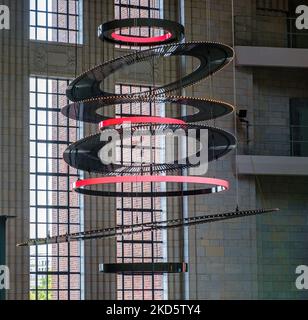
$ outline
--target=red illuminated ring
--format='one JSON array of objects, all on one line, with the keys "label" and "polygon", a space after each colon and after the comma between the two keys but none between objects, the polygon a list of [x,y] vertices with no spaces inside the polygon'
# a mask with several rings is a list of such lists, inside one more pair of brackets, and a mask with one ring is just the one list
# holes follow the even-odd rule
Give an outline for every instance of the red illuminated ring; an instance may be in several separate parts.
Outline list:
[{"label": "red illuminated ring", "polygon": [[[103,24],[98,28],[98,35],[100,40],[122,45],[134,46],[150,46],[166,44],[174,42],[180,42],[184,37],[184,27],[180,24],[176,22],[164,19],[146,18],[131,18],[127,19],[116,20],[110,21]],[[133,28],[141,28],[141,27],[161,29],[164,31],[164,34],[159,36],[147,37],[131,35],[126,35],[120,34],[116,32],[117,30]]]},{"label": "red illuminated ring", "polygon": [[148,38],[142,37],[138,37],[126,36],[118,34],[114,32],[111,35],[111,37],[117,41],[135,44],[137,43],[140,44],[145,44],[149,45],[153,43],[163,43],[165,42],[172,37],[172,34],[169,32],[161,36],[153,37],[146,37]]},{"label": "red illuminated ring", "polygon": [[[76,192],[88,195],[112,197],[166,197],[185,196],[216,193],[230,189],[229,188],[229,182],[225,180],[212,178],[193,176],[152,176],[149,175],[145,176],[111,176],[79,180],[74,183],[73,188]],[[103,191],[86,189],[86,187],[103,185],[107,185],[119,183],[152,183],[150,182],[158,183],[156,182],[164,183],[177,183],[200,184],[210,185],[210,187],[200,189],[179,191],[165,191],[143,192],[132,192]]]},{"label": "red illuminated ring", "polygon": [[112,126],[121,125],[125,123],[131,123],[136,124],[140,123],[149,124],[186,124],[183,120],[171,118],[167,118],[146,116],[140,116],[136,117],[131,117],[117,118],[105,120],[101,122],[100,121],[99,127],[100,129],[104,129],[106,127]]}]

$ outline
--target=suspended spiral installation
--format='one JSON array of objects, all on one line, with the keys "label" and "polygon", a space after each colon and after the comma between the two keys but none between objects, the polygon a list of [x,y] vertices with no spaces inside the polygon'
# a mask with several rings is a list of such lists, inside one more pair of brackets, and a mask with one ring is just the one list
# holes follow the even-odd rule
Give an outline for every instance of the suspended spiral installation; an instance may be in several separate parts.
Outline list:
[{"label": "suspended spiral installation", "polygon": [[[87,137],[70,145],[64,153],[64,159],[67,164],[79,170],[103,175],[98,177],[79,180],[74,183],[74,191],[92,196],[115,197],[162,197],[189,196],[221,192],[229,189],[229,181],[201,176],[186,176],[173,174],[195,166],[189,162],[189,155],[180,161],[160,163],[153,162],[136,164],[118,163],[104,163],[101,158],[101,150],[110,142],[101,139],[101,134],[113,128],[117,131],[121,139],[125,136],[124,124],[130,123],[130,130],[141,135],[146,134],[164,134],[166,128],[172,133],[181,128],[186,134],[190,129],[199,132],[204,129],[208,131],[207,161],[215,161],[235,148],[236,141],[233,135],[222,129],[208,125],[206,121],[218,118],[233,112],[235,107],[227,103],[210,99],[179,96],[172,95],[172,92],[192,85],[211,76],[225,67],[233,60],[234,52],[232,48],[224,44],[211,42],[197,42],[181,43],[184,37],[184,26],[168,20],[142,18],[110,21],[100,26],[98,30],[99,39],[115,44],[134,46],[147,46],[151,48],[139,51],[108,61],[85,72],[76,78],[69,86],[66,93],[68,98],[73,102],[62,109],[62,113],[68,118],[98,125],[100,133]],[[102,84],[109,76],[124,67],[157,58],[174,57],[193,57],[199,60],[198,68],[177,80],[144,92],[123,95],[104,91]],[[120,230],[116,227],[44,239],[30,240],[20,246],[103,238],[147,231],[185,226],[265,213],[273,210],[261,209],[198,217],[186,220],[169,220],[158,223],[132,225],[136,230]],[[147,116],[135,116],[111,119],[98,112],[112,106],[133,103],[158,103],[164,106],[168,103],[179,110],[184,106],[194,107],[197,113],[176,118],[170,118]],[[153,264],[113,264],[101,266],[101,272],[152,272],[184,272],[188,269],[186,263],[157,263]],[[166,183],[194,185],[204,185],[195,189],[190,188],[182,190],[175,189],[150,192],[138,191],[107,191],[102,187],[119,183]],[[128,36],[121,34],[118,30],[131,28],[131,27],[163,29],[164,33],[153,37]],[[200,139],[200,135],[196,134],[196,140]]]},{"label": "suspended spiral installation", "polygon": [[[115,44],[135,46],[151,46],[150,49],[135,52],[104,63],[89,70],[74,80],[67,89],[67,96],[73,103],[65,107],[62,111],[67,117],[81,121],[99,124],[100,131],[117,128],[123,139],[123,124],[130,122],[132,131],[145,135],[145,128],[156,134],[163,133],[165,128],[174,132],[178,129],[199,131],[203,129],[208,130],[208,161],[215,160],[229,152],[235,145],[235,140],[233,136],[221,129],[193,122],[201,122],[222,116],[232,112],[234,107],[226,103],[213,100],[167,95],[171,92],[194,84],[210,76],[224,67],[233,59],[233,49],[220,43],[200,42],[170,44],[184,39],[184,27],[178,23],[159,19],[141,19],[120,20],[108,22],[99,27],[99,38],[103,41],[107,41]],[[170,175],[170,172],[177,171],[191,167],[188,157],[181,161],[176,161],[172,163],[155,163],[127,165],[120,163],[111,163],[105,164],[101,161],[100,150],[110,142],[102,139],[99,133],[72,144],[64,153],[64,160],[76,169],[102,174],[105,176],[75,181],[74,190],[80,193],[97,196],[128,197],[164,197],[198,195],[224,191],[229,188],[229,184],[226,180],[195,176]],[[186,76],[160,87],[154,87],[151,91],[128,95],[118,95],[102,90],[101,83],[109,76],[123,67],[156,58],[173,56],[191,56],[200,60],[198,68]],[[198,110],[195,114],[175,119],[171,118],[136,116],[114,119],[110,119],[98,113],[100,109],[104,110],[108,106],[134,102],[161,103],[171,103],[178,108],[184,105],[191,106]],[[124,192],[91,189],[92,186],[99,187],[110,184],[121,183],[138,183],[140,182],[157,183],[161,182],[172,183],[202,184],[203,188],[181,191],[175,190],[143,192],[144,190],[137,192],[132,191]],[[134,264],[121,264],[104,265],[99,271],[106,272],[174,272],[184,272],[188,269],[185,263],[171,263],[163,264],[159,263],[138,265]],[[159,28],[164,30],[164,34],[156,37],[133,37],[120,34],[115,31],[132,27],[140,27]]]},{"label": "suspended spiral installation", "polygon": [[[171,43],[182,40],[184,36],[184,26],[171,21],[159,19],[145,19],[141,18],[117,20],[105,23],[99,27],[99,38],[103,41],[107,41],[115,44],[135,46],[145,46],[162,45],[145,50],[135,52],[104,63],[93,68],[82,74],[71,83],[67,90],[67,96],[73,103],[63,108],[62,113],[69,118],[81,121],[98,124],[101,131],[130,122],[134,132],[139,131],[142,135],[146,127],[157,134],[167,128],[173,132],[180,128],[186,132],[190,130],[200,131],[202,129],[208,130],[208,161],[216,160],[231,151],[235,146],[235,137],[224,130],[200,123],[209,120],[220,117],[233,112],[233,106],[227,103],[213,100],[169,95],[170,92],[192,85],[216,73],[232,61],[234,53],[231,47],[218,43],[209,42]],[[229,184],[226,180],[202,177],[171,175],[158,175],[160,174],[193,167],[188,158],[172,163],[151,163],[140,166],[136,165],[132,166],[120,164],[103,164],[98,152],[109,142],[101,140],[99,133],[85,138],[71,145],[64,153],[64,160],[71,166],[80,170],[104,174],[103,177],[76,181],[74,188],[77,192],[89,195],[101,196],[144,197],[180,196],[212,193],[223,191],[229,188]],[[172,56],[187,56],[194,57],[199,60],[199,67],[189,74],[175,81],[148,91],[127,95],[114,94],[101,89],[101,83],[118,70],[126,66],[151,59]],[[110,119],[97,112],[109,106],[136,102],[169,103],[178,108],[184,105],[197,109],[197,113],[176,119],[157,117],[135,117],[115,119]],[[128,192],[124,193],[92,190],[91,185],[96,187],[114,183],[124,183],[128,182],[167,182],[197,184],[205,184],[204,188],[195,190],[156,192]],[[115,31],[132,27],[138,27],[159,28],[164,30],[164,34],[156,37],[133,37],[119,34]]]}]

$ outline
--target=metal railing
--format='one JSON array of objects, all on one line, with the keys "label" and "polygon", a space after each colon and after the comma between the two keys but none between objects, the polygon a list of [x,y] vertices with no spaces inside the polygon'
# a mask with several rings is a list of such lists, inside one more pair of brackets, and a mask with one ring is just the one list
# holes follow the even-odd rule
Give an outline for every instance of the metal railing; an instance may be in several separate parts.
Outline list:
[{"label": "metal railing", "polygon": [[308,48],[308,30],[298,30],[296,27],[296,18],[292,18],[284,16],[256,15],[254,16],[235,16],[235,37],[236,45],[275,47],[296,48]]},{"label": "metal railing", "polygon": [[[308,157],[308,126],[285,126],[262,124],[253,125],[249,124],[248,127],[240,126],[238,133],[238,154],[251,155],[280,156],[285,156]],[[248,135],[247,132],[247,127],[248,129]]]}]

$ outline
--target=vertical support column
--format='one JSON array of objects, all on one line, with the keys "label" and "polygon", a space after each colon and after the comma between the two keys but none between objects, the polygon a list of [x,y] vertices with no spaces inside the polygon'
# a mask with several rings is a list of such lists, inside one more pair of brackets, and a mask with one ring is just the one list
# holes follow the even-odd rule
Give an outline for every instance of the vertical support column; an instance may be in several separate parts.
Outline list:
[{"label": "vertical support column", "polygon": [[[182,251],[183,261],[187,263],[189,262],[189,232],[188,227],[183,226],[183,246]],[[187,272],[183,274],[183,286],[182,299],[189,300],[189,267]],[[185,27],[185,0],[179,0],[178,4],[179,6],[178,10],[179,14],[179,22]],[[188,197],[182,197],[182,219],[188,218]],[[184,55],[181,59],[181,63],[180,68],[186,71],[186,58]],[[187,114],[186,106],[183,105],[181,111],[181,116],[186,116]],[[186,142],[182,142],[182,149],[184,158],[186,154]],[[182,184],[183,191],[187,188],[187,184]],[[183,172],[183,175],[187,175],[188,172],[186,168]],[[185,96],[185,89],[182,89],[181,95]],[[184,38],[181,42],[185,42]]]},{"label": "vertical support column", "polygon": [[[1,178],[0,203],[0,212],[17,218],[7,225],[8,236],[6,245],[7,255],[7,263],[10,267],[10,289],[7,293],[7,300],[26,300],[29,296],[29,250],[24,250],[16,247],[16,243],[22,242],[29,237],[29,180],[30,176],[29,171],[30,166],[29,145],[29,67],[29,19],[30,12],[29,5],[30,1],[10,0],[1,0],[1,4],[9,6],[10,12],[10,30],[0,30],[0,72],[1,76],[0,87],[0,109],[2,113],[0,119],[0,174]],[[39,64],[38,58],[35,64]]]}]

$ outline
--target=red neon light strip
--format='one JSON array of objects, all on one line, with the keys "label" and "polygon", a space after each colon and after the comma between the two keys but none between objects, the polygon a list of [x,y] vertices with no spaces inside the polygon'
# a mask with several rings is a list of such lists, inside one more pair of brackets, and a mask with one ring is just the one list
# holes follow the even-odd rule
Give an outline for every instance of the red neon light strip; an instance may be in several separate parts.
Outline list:
[{"label": "red neon light strip", "polygon": [[220,179],[203,177],[193,176],[114,176],[110,177],[105,177],[93,178],[75,181],[73,185],[73,189],[76,189],[94,185],[100,185],[120,183],[128,183],[151,182],[167,182],[184,183],[188,183],[205,184],[212,185],[216,187],[221,187],[228,191],[229,187],[229,182],[225,180]]},{"label": "red neon light strip", "polygon": [[138,37],[126,36],[118,34],[114,32],[111,35],[112,38],[118,41],[130,43],[136,43],[136,44],[140,43],[144,44],[145,43],[151,44],[152,43],[163,42],[171,38],[172,36],[173,35],[169,32],[161,36],[153,37]]},{"label": "red neon light strip", "polygon": [[182,120],[170,118],[166,118],[145,116],[140,116],[136,117],[131,117],[117,118],[105,120],[101,122],[100,121],[99,128],[102,129],[105,127],[111,126],[120,125],[124,123],[133,123],[160,124],[184,124],[186,123]]}]

